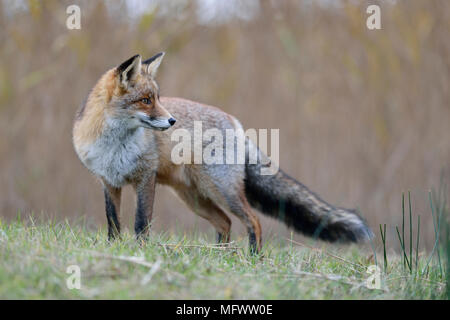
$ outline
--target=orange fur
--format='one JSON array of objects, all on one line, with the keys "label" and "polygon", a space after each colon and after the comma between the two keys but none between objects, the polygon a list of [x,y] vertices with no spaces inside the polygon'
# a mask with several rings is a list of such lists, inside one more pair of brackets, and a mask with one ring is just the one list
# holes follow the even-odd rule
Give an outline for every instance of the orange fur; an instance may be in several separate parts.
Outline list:
[{"label": "orange fur", "polygon": [[102,133],[105,119],[104,116],[105,106],[110,102],[111,98],[115,91],[117,86],[116,73],[114,69],[111,69],[101,77],[101,78],[94,87],[88,98],[80,116],[75,122],[73,133],[74,142],[75,146],[79,148],[86,144],[94,142]]}]

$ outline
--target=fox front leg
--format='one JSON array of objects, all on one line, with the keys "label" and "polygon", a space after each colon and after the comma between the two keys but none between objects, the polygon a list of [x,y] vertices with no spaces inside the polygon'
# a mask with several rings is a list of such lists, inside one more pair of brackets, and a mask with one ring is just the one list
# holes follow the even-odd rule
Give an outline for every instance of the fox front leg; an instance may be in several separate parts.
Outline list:
[{"label": "fox front leg", "polygon": [[120,235],[120,219],[119,221],[120,214],[121,192],[121,188],[117,188],[107,185],[109,184],[104,183],[104,188],[105,206],[108,225],[108,240],[112,241],[113,240]]},{"label": "fox front leg", "polygon": [[149,175],[151,176],[146,177],[134,186],[136,191],[137,199],[137,203],[135,219],[135,230],[136,236],[138,240],[147,240],[153,211],[153,207],[155,191],[156,179],[156,172]]}]

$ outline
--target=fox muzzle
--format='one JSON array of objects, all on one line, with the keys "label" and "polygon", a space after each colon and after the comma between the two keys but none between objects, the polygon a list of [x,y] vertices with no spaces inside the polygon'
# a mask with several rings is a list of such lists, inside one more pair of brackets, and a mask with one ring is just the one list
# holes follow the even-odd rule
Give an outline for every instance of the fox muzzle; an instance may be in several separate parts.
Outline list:
[{"label": "fox muzzle", "polygon": [[159,117],[150,117],[146,116],[144,117],[140,117],[140,120],[145,126],[153,129],[162,130],[162,131],[167,129],[174,125],[176,121],[173,117],[169,118],[170,119]]}]

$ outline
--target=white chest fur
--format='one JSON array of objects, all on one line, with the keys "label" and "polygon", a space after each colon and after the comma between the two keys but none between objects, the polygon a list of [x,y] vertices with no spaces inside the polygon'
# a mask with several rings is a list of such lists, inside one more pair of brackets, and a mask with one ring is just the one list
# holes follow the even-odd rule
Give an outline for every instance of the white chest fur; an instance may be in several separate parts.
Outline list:
[{"label": "white chest fur", "polygon": [[127,179],[133,176],[137,170],[144,169],[145,166],[151,166],[153,161],[157,158],[156,149],[151,150],[154,145],[154,141],[153,136],[148,134],[144,128],[140,127],[135,129],[128,129],[116,128],[107,130],[93,143],[83,148],[80,158],[86,167],[96,175],[104,179],[113,186],[120,187],[127,183]]}]

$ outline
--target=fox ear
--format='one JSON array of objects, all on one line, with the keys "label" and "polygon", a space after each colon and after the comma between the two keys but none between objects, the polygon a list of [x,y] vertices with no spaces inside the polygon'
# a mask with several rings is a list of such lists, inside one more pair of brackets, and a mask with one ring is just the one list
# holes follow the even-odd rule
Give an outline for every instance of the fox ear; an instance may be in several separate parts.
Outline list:
[{"label": "fox ear", "polygon": [[158,69],[165,54],[165,52],[160,52],[154,56],[142,62],[146,67],[145,69],[147,73],[148,74],[153,78],[156,76],[157,72]]},{"label": "fox ear", "polygon": [[130,82],[130,81],[134,81],[141,71],[141,57],[139,54],[134,56],[127,60],[117,67],[117,70],[119,78],[120,85],[121,85],[126,88],[127,88]]}]

